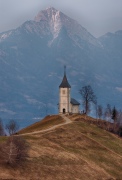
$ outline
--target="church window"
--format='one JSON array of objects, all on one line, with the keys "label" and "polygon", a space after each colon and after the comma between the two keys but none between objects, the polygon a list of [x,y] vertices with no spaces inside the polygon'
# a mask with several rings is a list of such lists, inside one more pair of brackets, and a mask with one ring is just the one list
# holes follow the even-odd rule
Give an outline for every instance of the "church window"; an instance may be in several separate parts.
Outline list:
[{"label": "church window", "polygon": [[62,94],[65,94],[65,90],[62,90]]}]

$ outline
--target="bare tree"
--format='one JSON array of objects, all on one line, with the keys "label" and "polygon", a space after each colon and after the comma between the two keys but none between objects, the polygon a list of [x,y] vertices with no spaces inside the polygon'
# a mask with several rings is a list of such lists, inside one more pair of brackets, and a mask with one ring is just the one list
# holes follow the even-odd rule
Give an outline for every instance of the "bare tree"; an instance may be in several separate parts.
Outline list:
[{"label": "bare tree", "polygon": [[90,85],[82,87],[82,89],[80,89],[79,93],[81,94],[83,101],[83,105],[85,109],[85,113],[88,114],[90,110],[90,107],[91,103],[97,104],[96,103],[96,97]]},{"label": "bare tree", "polygon": [[1,118],[0,121],[0,136],[3,136],[4,134],[4,129],[3,124]]},{"label": "bare tree", "polygon": [[122,112],[121,109],[118,113],[118,123],[120,127],[122,124]]},{"label": "bare tree", "polygon": [[9,137],[7,141],[5,142],[7,143],[2,144],[0,147],[0,157],[2,157],[2,162],[6,163],[13,166],[13,165],[18,164],[24,161],[25,161],[28,156],[29,145],[27,143],[22,137],[18,136],[12,136],[10,137]]},{"label": "bare tree", "polygon": [[110,121],[112,116],[112,110],[110,104],[107,104],[107,106],[104,113],[104,117],[108,120]]},{"label": "bare tree", "polygon": [[103,109],[101,105],[98,105],[97,112],[99,118],[100,120],[103,114]]},{"label": "bare tree", "polygon": [[15,134],[19,128],[18,124],[13,120],[11,120],[7,123],[9,124],[6,124],[6,130],[8,131],[9,135]]},{"label": "bare tree", "polygon": [[[104,112],[104,117],[107,121],[111,122],[112,110],[112,109],[110,105],[111,104],[107,104],[107,106]],[[113,130],[113,125],[110,123],[108,123],[106,128],[107,130],[112,132]]]}]

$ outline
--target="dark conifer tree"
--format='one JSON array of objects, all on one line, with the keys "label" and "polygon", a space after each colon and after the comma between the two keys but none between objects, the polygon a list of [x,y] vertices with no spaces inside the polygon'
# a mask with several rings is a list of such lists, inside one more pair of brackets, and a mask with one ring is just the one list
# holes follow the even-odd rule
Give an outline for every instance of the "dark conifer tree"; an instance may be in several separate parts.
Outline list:
[{"label": "dark conifer tree", "polygon": [[118,112],[115,107],[115,105],[112,111],[112,118],[114,121],[114,123],[117,122]]}]

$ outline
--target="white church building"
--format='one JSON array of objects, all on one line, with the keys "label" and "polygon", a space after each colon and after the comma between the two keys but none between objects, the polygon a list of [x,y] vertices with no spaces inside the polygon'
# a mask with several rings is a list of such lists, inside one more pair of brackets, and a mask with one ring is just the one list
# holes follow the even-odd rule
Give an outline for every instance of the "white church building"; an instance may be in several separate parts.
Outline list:
[{"label": "white church building", "polygon": [[59,107],[59,114],[64,114],[75,113],[79,113],[79,107],[80,103],[73,98],[72,99],[70,94],[71,90],[71,87],[67,79],[66,74],[66,68],[64,68],[64,76],[62,81],[59,87],[59,102],[58,107],[59,105],[58,109]]}]

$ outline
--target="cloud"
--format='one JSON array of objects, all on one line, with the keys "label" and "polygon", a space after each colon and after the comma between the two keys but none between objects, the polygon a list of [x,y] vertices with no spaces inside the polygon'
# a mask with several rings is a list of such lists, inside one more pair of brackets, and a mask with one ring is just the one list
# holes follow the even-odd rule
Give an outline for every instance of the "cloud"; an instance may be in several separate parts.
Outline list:
[{"label": "cloud", "polygon": [[30,97],[31,96],[25,95],[24,96],[25,98],[29,104],[35,104],[33,105],[37,104],[41,103],[39,101],[35,99]]},{"label": "cloud", "polygon": [[6,108],[0,108],[0,112],[7,113],[11,115],[15,115],[16,113]]},{"label": "cloud", "polygon": [[116,87],[116,89],[117,91],[122,92],[122,87]]}]

